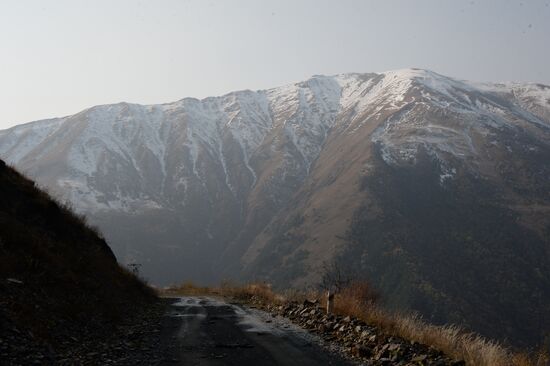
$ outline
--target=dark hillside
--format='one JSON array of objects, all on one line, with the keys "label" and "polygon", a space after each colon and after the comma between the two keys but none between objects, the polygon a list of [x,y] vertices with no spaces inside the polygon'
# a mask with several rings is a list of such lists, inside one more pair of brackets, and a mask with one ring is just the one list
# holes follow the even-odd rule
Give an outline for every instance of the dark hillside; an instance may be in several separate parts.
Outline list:
[{"label": "dark hillside", "polygon": [[[51,199],[49,195],[37,188],[34,183],[0,161],[0,361],[7,355],[13,356],[14,351],[32,353],[32,347],[46,347],[52,353],[71,342],[78,342],[80,337],[98,330],[105,331],[123,319],[128,310],[152,301],[154,297],[150,289],[118,265],[117,261],[103,238],[70,210]],[[19,350],[7,347],[12,343],[21,346]]]},{"label": "dark hillside", "polygon": [[[378,285],[389,303],[397,308],[413,309],[425,315],[431,322],[441,324],[448,323],[461,324],[490,338],[497,339],[522,347],[542,344],[550,328],[550,268],[548,235],[542,235],[522,224],[517,214],[500,198],[498,187],[471,175],[464,174],[460,179],[440,184],[438,163],[425,155],[414,168],[403,167],[398,169],[379,164],[377,173],[364,179],[363,186],[371,200],[355,213],[349,234],[352,244],[344,255],[347,262],[367,271],[367,275]],[[374,216],[375,207],[382,207],[384,215]]]}]

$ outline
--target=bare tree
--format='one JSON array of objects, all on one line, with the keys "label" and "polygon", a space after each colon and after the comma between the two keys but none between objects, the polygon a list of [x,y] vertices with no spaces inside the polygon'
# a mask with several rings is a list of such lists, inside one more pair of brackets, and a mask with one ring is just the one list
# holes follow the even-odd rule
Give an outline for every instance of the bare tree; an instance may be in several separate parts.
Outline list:
[{"label": "bare tree", "polygon": [[336,259],[330,262],[324,262],[322,268],[322,275],[320,285],[321,289],[335,293],[341,292],[345,288],[350,286],[353,281],[357,280],[358,277],[356,272],[342,259]]}]

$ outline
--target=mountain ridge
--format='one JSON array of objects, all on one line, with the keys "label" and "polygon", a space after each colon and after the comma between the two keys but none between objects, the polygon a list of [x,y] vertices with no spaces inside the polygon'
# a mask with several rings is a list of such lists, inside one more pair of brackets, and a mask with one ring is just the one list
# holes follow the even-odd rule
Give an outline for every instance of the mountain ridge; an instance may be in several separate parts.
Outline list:
[{"label": "mountain ridge", "polygon": [[[193,98],[185,98],[175,102],[157,105],[142,105],[123,102],[115,104],[109,104],[91,107],[71,116],[42,120],[19,126],[16,126],[8,130],[0,131],[0,136],[19,129],[32,129],[33,126],[38,126],[45,127],[44,124],[50,125],[58,125],[67,119],[73,118],[76,116],[86,115],[92,113],[107,113],[112,109],[140,109],[139,113],[143,113],[148,111],[152,111],[156,108],[176,109],[179,107],[187,107],[191,108],[198,103],[209,103],[214,100],[218,100],[226,98],[241,98],[253,94],[261,98],[264,94],[271,93],[276,94],[279,90],[291,89],[304,83],[288,84],[281,87],[264,90],[254,91],[254,92],[246,90],[228,93],[219,97],[208,97],[200,100]],[[461,86],[467,85],[463,81],[447,78],[435,73],[426,70],[408,69],[392,71],[379,75],[385,75],[384,80],[393,76],[389,83],[392,88],[397,78],[398,87],[404,83],[405,89],[410,88],[412,82],[430,76],[436,75],[436,80],[443,80]],[[361,75],[374,75],[368,74],[348,73],[350,74],[340,74],[333,76],[314,77],[308,80],[309,83],[321,79],[328,79],[339,78],[341,84],[351,77],[355,77]],[[247,148],[243,149],[248,156],[250,150],[258,146],[258,140],[262,137],[260,131],[252,131],[256,133],[256,141],[238,141]],[[443,90],[444,95],[446,88],[441,88],[441,84],[448,87],[445,83],[426,83],[431,89],[439,87],[438,91]],[[341,95],[337,108],[344,108],[348,107],[346,96]],[[4,148],[2,152],[10,157],[16,162],[20,156],[13,156]],[[522,84],[512,83],[507,86],[512,88],[517,85],[533,87],[537,84]],[[47,136],[40,136],[39,131],[33,131],[38,135],[37,137],[47,138]],[[233,133],[230,127],[233,120],[228,120],[227,125]],[[478,84],[487,87],[488,83]],[[249,170],[254,176],[254,171],[249,168]],[[542,90],[548,90],[548,87],[543,87]],[[251,142],[253,146],[246,146]],[[237,140],[241,137],[237,134]],[[162,163],[163,159],[157,159]],[[86,207],[91,210],[94,207]],[[241,103],[242,100],[235,101]],[[493,84],[496,85],[505,85],[503,84]],[[382,84],[381,88],[386,87]],[[405,91],[400,90],[401,94]],[[367,103],[373,101],[367,100]],[[412,74],[407,77],[408,73]],[[340,85],[341,90],[343,85]],[[547,98],[550,98],[547,93]],[[161,151],[156,152],[161,154]],[[364,92],[364,90],[359,91]],[[162,141],[157,142],[162,143]]]}]

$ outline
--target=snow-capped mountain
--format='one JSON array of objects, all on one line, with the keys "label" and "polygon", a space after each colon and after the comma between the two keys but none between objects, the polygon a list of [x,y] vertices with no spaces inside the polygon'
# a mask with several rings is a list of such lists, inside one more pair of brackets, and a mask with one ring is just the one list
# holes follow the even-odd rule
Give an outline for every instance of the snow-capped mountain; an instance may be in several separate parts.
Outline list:
[{"label": "snow-capped mountain", "polygon": [[[393,306],[417,309],[437,321],[460,321],[488,334],[501,336],[504,328],[522,333],[521,338],[532,341],[533,314],[548,314],[550,299],[550,87],[538,84],[516,83],[493,84],[461,81],[426,70],[410,69],[380,73],[315,76],[303,82],[262,91],[241,91],[201,100],[188,98],[172,103],[148,106],[124,103],[93,107],[72,116],[28,123],[0,132],[0,157],[34,178],[56,196],[67,201],[101,228],[120,260],[143,262],[146,276],[158,284],[190,278],[200,282],[232,278],[267,279],[279,284],[309,285],[317,281],[323,262],[339,257],[379,286]],[[515,319],[504,323],[500,317],[504,311]],[[541,315],[540,321],[550,325],[550,319]]]}]

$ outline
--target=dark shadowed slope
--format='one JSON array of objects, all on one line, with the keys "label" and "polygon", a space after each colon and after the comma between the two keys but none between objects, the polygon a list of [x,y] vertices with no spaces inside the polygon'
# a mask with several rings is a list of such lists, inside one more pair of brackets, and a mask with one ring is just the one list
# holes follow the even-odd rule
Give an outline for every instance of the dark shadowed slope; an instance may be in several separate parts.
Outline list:
[{"label": "dark shadowed slope", "polygon": [[26,357],[36,355],[35,347],[48,350],[52,354],[67,342],[78,343],[78,338],[99,329],[107,329],[118,322],[128,310],[153,299],[150,289],[119,267],[113,254],[104,240],[79,217],[54,201],[45,193],[35,187],[34,183],[0,161],[0,342],[1,364],[9,359],[24,365]]}]

